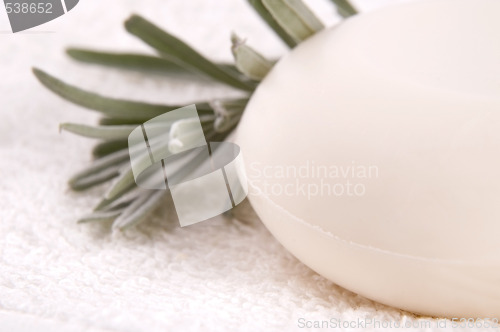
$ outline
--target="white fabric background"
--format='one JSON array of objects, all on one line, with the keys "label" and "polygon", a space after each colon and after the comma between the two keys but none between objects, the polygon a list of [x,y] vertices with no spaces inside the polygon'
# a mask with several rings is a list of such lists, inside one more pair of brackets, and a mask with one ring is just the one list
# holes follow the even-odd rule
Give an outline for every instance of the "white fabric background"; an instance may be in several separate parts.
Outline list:
[{"label": "white fabric background", "polygon": [[[89,163],[92,141],[58,132],[58,124],[65,121],[93,123],[98,116],[63,101],[41,87],[31,74],[30,67],[36,65],[68,81],[104,94],[167,103],[180,103],[237,93],[220,86],[188,85],[181,81],[169,82],[165,77],[112,70],[74,63],[65,57],[63,51],[66,44],[121,50],[149,50],[123,30],[121,22],[133,12],[141,13],[186,40],[212,58],[230,60],[229,35],[234,30],[265,54],[273,57],[285,53],[285,48],[242,0],[144,0],[83,0],[74,10],[60,19],[25,33],[10,34],[4,10],[0,11],[0,331],[166,331],[214,330],[279,331],[297,329],[298,319],[323,320],[338,318],[343,320],[372,319],[414,323],[418,317],[370,301],[339,287],[313,272],[288,253],[268,232],[248,208],[238,212],[243,221],[220,218],[181,229],[163,207],[149,222],[124,233],[110,231],[108,225],[76,225],[75,220],[94,206],[106,188],[101,187],[79,195],[68,191],[66,181],[74,172]],[[311,4],[330,25],[338,19],[331,5],[325,0],[310,0]],[[391,1],[357,1],[366,10]]]}]

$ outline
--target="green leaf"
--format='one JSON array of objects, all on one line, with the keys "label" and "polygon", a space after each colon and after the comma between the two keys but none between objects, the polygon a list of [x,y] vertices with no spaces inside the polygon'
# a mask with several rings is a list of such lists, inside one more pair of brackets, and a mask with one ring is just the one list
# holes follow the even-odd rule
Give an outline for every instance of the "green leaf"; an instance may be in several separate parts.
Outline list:
[{"label": "green leaf", "polygon": [[136,185],[132,169],[131,167],[126,167],[120,174],[118,178],[104,196],[106,200],[112,200],[120,196],[128,191]]},{"label": "green leaf", "polygon": [[186,70],[173,62],[166,59],[155,56],[141,54],[127,53],[115,53],[89,50],[74,48],[69,48],[66,52],[71,58],[83,62],[127,69],[135,69],[152,71],[156,72],[161,71],[172,73],[184,73]]},{"label": "green leaf", "polygon": [[120,209],[122,210],[104,211],[95,212],[93,213],[83,217],[78,220],[78,223],[99,222],[107,222],[114,221],[117,217],[121,215],[124,210],[125,209]]},{"label": "green leaf", "polygon": [[114,178],[119,175],[119,169],[115,166],[101,170],[93,174],[87,175],[87,176],[76,179],[69,182],[70,188],[75,191],[83,191],[88,189],[92,187],[106,182]]},{"label": "green leaf", "polygon": [[131,119],[108,118],[107,118],[102,118],[99,120],[99,124],[105,126],[127,125],[134,125],[138,126],[142,124],[140,121]]},{"label": "green leaf", "polygon": [[263,5],[262,0],[248,0],[249,3],[260,16],[278,36],[291,48],[295,47],[297,44],[296,40],[293,39],[276,21],[265,6]]},{"label": "green leaf", "polygon": [[155,49],[163,56],[187,69],[198,71],[221,82],[242,90],[251,91],[255,90],[255,84],[243,80],[232,72],[222,67],[215,64],[203,56],[184,42],[159,28],[150,22],[139,16],[134,15],[125,22],[126,30],[136,36]]},{"label": "green leaf", "polygon": [[248,100],[239,100],[241,101],[233,100],[215,100],[210,103],[216,115],[216,119],[214,124],[214,128],[215,132],[219,133],[223,133],[230,132],[236,125],[239,122],[248,102]]},{"label": "green leaf", "polygon": [[[96,157],[102,157],[114,152],[124,149],[128,148],[128,141],[124,139],[125,140],[118,140],[108,141],[102,142],[95,146],[92,153]],[[214,112],[212,108],[212,102],[210,102],[209,107],[210,111],[198,111],[202,123],[202,127],[208,129],[212,127],[208,123],[214,120],[213,116]],[[137,121],[122,119],[104,118],[100,120],[100,124],[105,125],[114,125],[131,123]],[[248,98],[244,99],[229,99],[223,101],[230,105],[244,105],[248,102]],[[139,124],[135,124],[138,126]]]},{"label": "green leaf", "polygon": [[116,152],[120,150],[127,149],[128,145],[128,140],[123,139],[125,140],[115,140],[102,142],[98,144],[93,148],[92,153],[94,157],[101,158],[106,156],[112,153]]},{"label": "green leaf", "polygon": [[313,35],[320,30],[324,28],[323,24],[301,0],[262,0],[263,4],[269,11],[274,18],[287,33],[298,42],[302,41]]},{"label": "green leaf", "polygon": [[345,18],[348,17],[352,16],[357,14],[358,12],[355,8],[350,2],[349,0],[330,0],[337,6],[337,10],[340,15]]},{"label": "green leaf", "polygon": [[215,131],[218,133],[224,133],[229,131],[233,129],[237,124],[241,118],[241,116],[235,116],[231,117],[219,117],[215,120],[214,127]]},{"label": "green leaf", "polygon": [[132,226],[136,225],[142,221],[159,206],[159,204],[165,200],[167,191],[162,190],[160,191],[152,191],[146,194],[142,195],[138,198],[129,206],[128,206],[114,222],[113,225],[113,229],[123,230]]},{"label": "green leaf", "polygon": [[123,163],[129,160],[128,150],[121,150],[93,162],[89,167],[78,173],[69,180],[69,185],[73,190],[78,191],[84,190],[112,179],[120,174],[119,170]]},{"label": "green leaf", "polygon": [[232,99],[228,99],[224,98],[222,99],[215,99],[209,102],[209,105],[212,110],[212,112],[216,114],[218,112],[215,108],[220,106],[221,105],[228,109],[232,109],[235,108],[239,110],[244,110],[250,99],[248,98]]},{"label": "green leaf", "polygon": [[64,123],[60,125],[60,129],[82,136],[90,138],[96,138],[106,140],[128,139],[129,134],[137,127],[133,125],[113,126],[91,126],[80,124],[68,123]]},{"label": "green leaf", "polygon": [[[111,200],[121,195],[131,187],[136,185],[133,170],[131,164],[121,171],[118,178],[109,189],[105,195],[105,200]],[[151,161],[149,153],[145,152],[140,155],[134,162],[136,169],[145,169],[150,166]],[[163,150],[168,148],[168,141],[164,141],[155,147],[159,150]]]},{"label": "green leaf", "polygon": [[[143,54],[131,53],[119,53],[99,51],[74,48],[70,48],[65,52],[72,58],[78,61],[87,63],[132,70],[141,70],[150,71],[155,73],[162,72],[175,75],[182,75],[193,76],[194,74],[198,74],[184,68],[173,62],[161,57]],[[238,70],[234,65],[226,63],[217,63],[217,65],[226,70],[234,72]]]},{"label": "green leaf", "polygon": [[268,73],[272,68],[274,64],[273,62],[266,59],[260,54],[244,43],[246,42],[242,40],[235,34],[233,34],[231,39],[232,41],[232,48],[231,48],[238,70],[251,79],[258,81],[261,81]]},{"label": "green leaf", "polygon": [[[67,84],[56,78],[34,67],[33,72],[40,82],[50,90],[65,99],[80,106],[100,112],[109,117],[116,118],[137,120],[143,122],[160,115],[175,109],[181,108],[182,106],[175,106],[152,104],[105,97]],[[207,103],[196,104],[198,110],[210,110]]]},{"label": "green leaf", "polygon": [[134,197],[136,192],[138,188],[135,183],[134,183],[124,190],[119,194],[114,196],[112,199],[105,198],[100,201],[98,205],[94,208],[94,211],[99,211],[108,210],[112,208],[115,204],[119,204],[123,201],[126,201],[129,197],[130,196]]},{"label": "green leaf", "polygon": [[[304,23],[316,32],[320,31],[320,30],[324,29],[324,25],[319,19],[302,0],[284,0],[289,7],[301,18]],[[270,1],[266,0],[264,1]]]},{"label": "green leaf", "polygon": [[[226,71],[231,72],[234,76],[238,77],[242,80],[244,81],[248,81],[248,79],[240,73],[236,66],[232,64],[220,63],[216,63],[219,67]],[[254,87],[255,89],[255,86]]]},{"label": "green leaf", "polygon": [[[133,170],[131,165],[125,168],[121,171],[119,176],[105,195],[105,199],[109,201],[114,199],[120,196],[131,188],[135,186],[135,182]],[[144,152],[134,161],[135,169],[145,169],[150,166],[151,161],[149,153]],[[195,167],[200,163],[194,158],[178,171],[178,173],[187,172],[191,171],[191,167]],[[162,141],[157,145],[155,147],[158,151],[162,151],[169,148],[169,142],[167,139],[166,141]],[[178,158],[174,155],[169,158]],[[213,116],[211,116],[211,121],[213,121]]]},{"label": "green leaf", "polygon": [[71,179],[70,182],[74,181],[105,169],[111,166],[120,164],[124,162],[129,160],[129,154],[128,150],[121,150],[114,153],[108,155],[102,158],[96,160],[92,162],[90,166],[74,175]]},{"label": "green leaf", "polygon": [[99,211],[105,212],[109,212],[119,210],[123,211],[126,207],[130,205],[134,200],[138,198],[139,194],[134,195],[136,196],[129,197],[126,199],[121,199],[116,201],[112,204],[109,205],[101,210]]},{"label": "green leaf", "polygon": [[[113,125],[134,125],[138,126],[142,124],[143,124],[143,122],[136,120],[132,119],[114,118],[102,118],[98,121],[100,125],[108,126]],[[203,108],[200,107],[200,109],[197,108],[198,113],[200,117],[201,117],[213,114],[213,110],[207,106],[211,103],[204,103],[201,105],[205,105],[205,107]]]}]

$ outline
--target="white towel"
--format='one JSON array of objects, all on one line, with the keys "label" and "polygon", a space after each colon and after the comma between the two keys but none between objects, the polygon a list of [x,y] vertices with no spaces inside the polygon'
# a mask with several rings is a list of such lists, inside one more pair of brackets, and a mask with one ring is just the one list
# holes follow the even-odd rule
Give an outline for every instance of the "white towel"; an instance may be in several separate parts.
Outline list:
[{"label": "white towel", "polygon": [[[63,101],[42,87],[31,74],[30,67],[36,65],[69,82],[107,95],[160,102],[186,104],[193,100],[239,93],[214,84],[186,85],[185,81],[171,81],[160,75],[144,75],[74,63],[64,56],[64,46],[74,45],[115,50],[150,50],[123,30],[121,22],[133,12],[140,13],[179,36],[212,58],[230,60],[229,37],[233,30],[266,55],[275,57],[285,52],[285,48],[242,0],[209,1],[203,0],[149,0],[145,1],[119,0],[94,1],[83,0],[70,13],[31,32],[10,34],[4,10],[0,10],[0,225],[0,331],[181,331],[210,330],[273,331],[294,330],[319,322],[359,322],[369,318],[378,323],[424,324],[427,320],[368,300],[337,286],[309,269],[287,252],[269,233],[246,205],[237,211],[242,221],[219,218],[181,229],[167,209],[162,207],[149,221],[130,231],[111,233],[108,225],[90,224],[77,226],[76,219],[91,210],[105,190],[105,186],[80,194],[68,191],[66,181],[74,172],[89,164],[92,141],[58,132],[59,122],[95,122],[97,115]],[[328,1],[310,0],[311,4],[321,12],[321,17],[330,23],[338,19]]]}]

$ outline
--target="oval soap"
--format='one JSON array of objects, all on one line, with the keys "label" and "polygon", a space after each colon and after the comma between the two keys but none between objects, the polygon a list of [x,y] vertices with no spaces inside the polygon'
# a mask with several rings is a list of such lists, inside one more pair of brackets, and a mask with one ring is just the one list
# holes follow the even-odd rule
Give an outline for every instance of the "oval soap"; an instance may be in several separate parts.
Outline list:
[{"label": "oval soap", "polygon": [[376,301],[410,311],[433,316],[494,318],[500,316],[500,22],[500,0],[440,0],[416,2],[388,7],[353,17],[306,40],[279,61],[253,95],[238,129],[236,141],[242,149],[250,189],[249,198],[254,208],[272,234],[295,256],[318,273],[346,288]]}]

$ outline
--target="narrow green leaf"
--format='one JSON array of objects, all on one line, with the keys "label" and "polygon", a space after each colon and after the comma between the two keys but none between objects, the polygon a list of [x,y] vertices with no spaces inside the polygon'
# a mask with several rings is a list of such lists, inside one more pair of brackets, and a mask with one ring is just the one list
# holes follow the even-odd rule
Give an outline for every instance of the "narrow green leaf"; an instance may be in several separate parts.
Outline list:
[{"label": "narrow green leaf", "polygon": [[120,174],[118,178],[104,196],[106,200],[112,200],[115,198],[120,196],[126,192],[132,187],[136,185],[132,169],[131,167],[126,167]]},{"label": "narrow green leaf", "polygon": [[104,211],[95,212],[93,213],[83,217],[78,220],[78,223],[99,222],[108,222],[113,221],[118,217],[121,215],[124,210],[125,209],[120,209],[122,210]]},{"label": "narrow green leaf", "polygon": [[162,30],[150,22],[139,16],[134,15],[125,22],[126,30],[136,36],[152,47],[156,49],[161,55],[165,56],[170,60],[174,61],[182,67],[200,72],[221,82],[242,90],[251,91],[255,90],[255,84],[248,82],[242,80],[232,72],[225,69],[215,64],[209,60],[185,43],[172,35]]},{"label": "narrow green leaf", "polygon": [[[210,162],[210,160],[206,159],[206,155],[204,153],[200,152],[193,157],[192,153],[186,156],[184,153],[176,154],[168,158],[170,163],[179,162],[176,171],[171,174],[168,179],[169,183],[180,183],[184,181],[186,177],[198,168],[204,163]],[[208,141],[215,141],[220,137],[217,137],[216,132],[212,130],[206,136]],[[221,134],[221,141],[225,139]],[[227,136],[227,133],[223,134]]]},{"label": "narrow green leaf", "polygon": [[[134,174],[131,166],[128,166],[121,171],[118,178],[111,187],[106,194],[105,197],[107,200],[111,200],[117,196],[121,195],[124,191],[128,189],[135,184]],[[137,169],[145,169],[149,166],[151,161],[150,158],[149,153],[143,153],[135,162]],[[169,141],[161,141],[160,145],[156,145],[155,149],[162,150],[167,149],[169,145]],[[212,115],[204,117],[207,119],[201,118],[202,123],[208,121],[211,123],[214,121],[215,117]]]},{"label": "narrow green leaf", "polygon": [[351,4],[349,0],[330,0],[336,5],[338,13],[344,18],[352,16],[357,14],[358,12],[355,7]]},{"label": "narrow green leaf", "polygon": [[120,210],[123,211],[123,209],[130,205],[139,195],[137,193],[135,196],[129,197],[125,199],[121,199],[116,201],[112,204],[109,205],[101,210],[100,211],[104,212],[108,212]]},{"label": "narrow green leaf", "polygon": [[[33,72],[40,82],[47,88],[61,97],[71,102],[83,107],[100,112],[109,117],[116,118],[137,120],[143,122],[160,115],[175,109],[181,108],[183,106],[176,106],[152,104],[140,102],[123,100],[119,99],[104,97],[100,95],[90,92],[81,89],[65,83],[58,79],[34,67]],[[205,110],[209,107],[207,103],[196,103],[197,109]]]},{"label": "narrow green leaf", "polygon": [[230,117],[219,117],[215,120],[214,127],[215,131],[218,133],[223,133],[228,132],[234,128],[237,125],[241,118],[241,116],[234,116]]},{"label": "narrow green leaf", "polygon": [[85,169],[79,172],[72,177],[70,181],[75,181],[79,179],[87,176],[102,170],[114,165],[117,165],[129,160],[129,155],[128,150],[121,150],[114,153],[108,155],[102,158],[93,161],[91,165]]},{"label": "narrow green leaf", "polygon": [[235,65],[231,64],[221,63],[216,63],[219,67],[226,71],[231,72],[234,76],[238,77],[244,81],[247,81],[246,77],[243,76],[238,70]]},{"label": "narrow green leaf", "polygon": [[[130,70],[141,70],[150,71],[155,73],[162,72],[175,75],[185,75],[192,76],[197,73],[190,71],[167,59],[161,57],[143,54],[131,53],[118,53],[74,48],[70,48],[65,52],[72,58],[78,61],[87,63],[107,66]],[[226,70],[230,71],[237,72],[236,68],[234,65],[226,63],[217,63],[217,65]]]},{"label": "narrow green leaf", "polygon": [[100,125],[108,126],[123,125],[134,125],[138,126],[141,125],[141,121],[130,119],[109,118],[108,118],[102,118],[98,121]]},{"label": "narrow green leaf", "polygon": [[[108,126],[113,125],[134,125],[138,126],[142,124],[144,122],[132,119],[114,118],[102,118],[98,121],[100,125]],[[208,107],[209,103],[203,103],[197,105],[197,110],[200,117],[207,115],[211,115],[213,114],[213,110]],[[198,105],[200,105],[199,108],[198,110]]]},{"label": "narrow green leaf", "polygon": [[129,134],[137,127],[133,125],[113,126],[91,126],[80,124],[68,123],[64,123],[60,125],[60,129],[82,136],[90,138],[96,138],[106,140],[128,139]]},{"label": "narrow green leaf", "polygon": [[[113,184],[109,189],[105,195],[105,200],[111,200],[118,196],[122,195],[126,191],[132,186],[135,186],[135,182],[133,170],[131,164],[121,171],[119,176]],[[151,161],[149,153],[145,152],[140,155],[137,160],[134,161],[134,163],[138,169],[146,169],[150,165]],[[168,148],[168,141],[164,141],[155,147],[159,150],[162,150]]]},{"label": "narrow green leaf", "polygon": [[214,125],[214,129],[216,133],[227,133],[231,131],[236,125],[239,121],[246,107],[248,100],[244,101],[242,100],[238,101],[234,100],[215,100],[210,103],[216,115],[216,119]]},{"label": "narrow green leaf", "polygon": [[320,30],[324,29],[324,25],[319,19],[303,1],[304,0],[284,0],[292,10],[293,9],[297,14],[304,22],[308,26],[316,32],[320,31]]},{"label": "narrow green leaf", "polygon": [[123,163],[129,160],[128,150],[121,150],[93,162],[89,167],[78,173],[69,180],[69,185],[73,190],[78,191],[84,190],[112,179],[120,174],[119,170]]},{"label": "narrow green leaf", "polygon": [[[96,157],[102,157],[119,150],[126,149],[128,146],[128,140],[115,140],[113,141],[108,141],[102,142],[95,146],[92,153]],[[212,108],[212,103],[210,102],[205,110],[198,110],[198,112],[202,121],[202,128],[210,127],[209,122],[213,117],[214,112]],[[104,118],[100,120],[100,124],[104,125],[132,124],[138,121],[121,119],[108,118]],[[243,99],[228,99],[223,101],[229,105],[244,105],[248,102],[248,98]],[[204,120],[205,118],[209,120]],[[137,126],[141,124],[136,124]]]},{"label": "narrow green leaf", "polygon": [[227,103],[221,100],[215,100],[211,102],[213,106],[216,117],[223,116],[227,116],[240,115],[244,112],[246,105],[237,105],[229,103]]},{"label": "narrow green leaf", "polygon": [[125,140],[119,140],[105,141],[98,144],[93,148],[92,153],[94,157],[101,158],[118,151],[120,150],[127,149],[128,145],[128,140],[124,139]]},{"label": "narrow green leaf", "polygon": [[112,199],[105,198],[100,201],[98,205],[94,208],[94,211],[101,211],[110,209],[110,208],[116,204],[120,204],[123,201],[129,199],[129,195],[133,197],[137,194],[135,190],[139,188],[134,183],[129,186],[129,187],[122,191],[119,195],[115,195]]},{"label": "narrow green leaf", "polygon": [[166,191],[161,190],[159,191],[152,191],[142,195],[137,199],[128,207],[124,210],[118,218],[114,221],[113,225],[113,229],[123,230],[132,226],[136,225],[146,219],[148,215],[152,213],[159,204],[165,200],[166,196]]},{"label": "narrow green leaf", "polygon": [[302,41],[313,35],[320,30],[324,28],[323,24],[301,0],[262,0],[264,6],[268,9],[271,14],[284,30],[298,42]]},{"label": "narrow green leaf", "polygon": [[266,59],[259,53],[254,50],[250,47],[242,40],[235,34],[233,34],[231,39],[232,41],[232,48],[231,48],[238,70],[251,79],[258,81],[261,81],[268,73],[272,68],[274,64],[273,62]]},{"label": "narrow green leaf", "polygon": [[106,182],[118,176],[119,174],[119,169],[116,167],[111,167],[106,169],[105,169],[78,179],[70,181],[69,184],[70,188],[75,191],[83,191],[88,189],[92,187]]},{"label": "narrow green leaf", "polygon": [[152,71],[156,72],[161,71],[172,73],[184,73],[187,71],[175,63],[166,59],[155,56],[141,54],[127,53],[115,53],[89,50],[74,48],[69,48],[66,52],[73,59],[83,62],[127,69],[135,69]]},{"label": "narrow green leaf", "polygon": [[234,99],[230,98],[222,98],[218,99],[214,99],[208,102],[209,106],[212,111],[212,116],[213,114],[217,115],[218,109],[219,111],[221,106],[222,106],[227,109],[233,109],[244,110],[250,99],[248,98],[238,98]]},{"label": "narrow green leaf", "polygon": [[[123,169],[118,177],[105,195],[105,199],[95,208],[98,210],[107,206],[115,200],[123,195],[132,189],[136,187],[132,166],[130,165]],[[178,170],[171,177],[177,179],[184,177],[198,167],[203,161],[203,154],[200,153],[193,158],[187,159],[180,165]],[[134,164],[137,169],[145,169],[151,164],[149,153],[145,152],[138,159],[134,161]],[[169,147],[169,140],[161,141],[159,145],[156,145],[155,149],[163,150]],[[175,154],[170,157],[172,161],[179,157],[180,160],[184,159],[183,154],[175,155]],[[207,135],[207,139],[210,140],[213,135]],[[209,118],[213,121],[214,117]]]},{"label": "narrow green leaf", "polygon": [[121,150],[94,161],[89,167],[74,175],[69,181],[69,186],[74,190],[78,191],[87,189],[93,186],[107,181],[119,175],[119,171],[123,163],[129,160],[128,150]]},{"label": "narrow green leaf", "polygon": [[248,0],[249,3],[260,16],[277,35],[291,48],[296,47],[297,43],[276,21],[265,6],[263,5],[262,0]]}]

